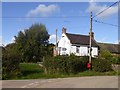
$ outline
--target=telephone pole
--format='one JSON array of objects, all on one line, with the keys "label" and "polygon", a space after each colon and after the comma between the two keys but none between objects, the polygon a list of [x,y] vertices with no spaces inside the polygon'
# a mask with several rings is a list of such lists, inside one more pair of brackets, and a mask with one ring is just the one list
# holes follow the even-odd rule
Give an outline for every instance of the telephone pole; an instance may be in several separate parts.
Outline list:
[{"label": "telephone pole", "polygon": [[57,38],[57,32],[58,30],[56,28],[56,44],[55,49],[56,55],[58,55],[58,51],[57,42],[58,41]]},{"label": "telephone pole", "polygon": [[56,48],[57,46],[57,28],[56,30]]},{"label": "telephone pole", "polygon": [[90,35],[88,36],[90,36],[89,49],[89,62],[91,65],[92,59],[92,52],[91,54],[92,49],[92,45],[91,41],[92,37],[92,18],[93,20],[92,16],[92,12],[91,11],[90,20]]}]

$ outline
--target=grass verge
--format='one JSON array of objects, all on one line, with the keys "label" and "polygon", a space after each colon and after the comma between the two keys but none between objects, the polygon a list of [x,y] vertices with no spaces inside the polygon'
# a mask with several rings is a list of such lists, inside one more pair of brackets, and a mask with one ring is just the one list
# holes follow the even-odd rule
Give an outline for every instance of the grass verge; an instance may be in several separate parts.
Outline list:
[{"label": "grass verge", "polygon": [[12,78],[15,79],[41,79],[45,78],[43,79],[54,78],[60,78],[75,77],[90,76],[107,76],[120,75],[120,71],[119,73],[114,71],[106,72],[102,73],[104,72],[100,72],[88,71],[81,72],[77,74],[68,74],[70,75],[62,74],[46,74],[44,73],[44,69],[39,66],[38,64],[34,63],[22,63],[20,64],[21,72],[22,72],[21,76],[17,78]]}]

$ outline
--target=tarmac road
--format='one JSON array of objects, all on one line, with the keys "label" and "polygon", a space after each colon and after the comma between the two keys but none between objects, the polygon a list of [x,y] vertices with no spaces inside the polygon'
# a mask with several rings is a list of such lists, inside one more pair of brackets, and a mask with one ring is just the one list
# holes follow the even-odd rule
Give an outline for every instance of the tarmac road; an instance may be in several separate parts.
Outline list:
[{"label": "tarmac road", "polygon": [[2,80],[2,88],[118,88],[118,76],[93,76],[89,77],[77,77],[65,78],[49,79],[43,79],[27,80]]}]

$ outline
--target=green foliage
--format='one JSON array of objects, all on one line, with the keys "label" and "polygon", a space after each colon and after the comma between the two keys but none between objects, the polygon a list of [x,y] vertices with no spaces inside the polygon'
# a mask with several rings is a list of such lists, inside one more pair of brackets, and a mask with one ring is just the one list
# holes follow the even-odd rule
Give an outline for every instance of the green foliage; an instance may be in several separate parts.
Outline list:
[{"label": "green foliage", "polygon": [[108,51],[104,50],[106,51],[101,51],[100,54],[99,58],[106,59],[110,61],[111,61],[112,64],[120,64],[120,55],[113,55]]},{"label": "green foliage", "polygon": [[112,75],[113,76],[114,75],[118,75],[118,73],[114,71],[105,72],[101,72],[89,71],[84,71],[77,74],[71,74],[73,73],[69,74],[59,74],[55,73],[51,74],[45,74],[44,72],[44,68],[42,68],[36,63],[20,63],[20,69],[22,74],[18,77],[16,78],[15,77],[9,78],[8,79],[20,79],[18,80],[23,79],[21,80],[26,79],[40,79],[41,77],[41,79],[45,78],[49,79],[47,78],[61,78],[70,77],[74,77],[89,76],[99,76]]},{"label": "green foliage", "polygon": [[103,51],[101,51],[100,54],[100,58],[106,59],[110,60],[112,57],[112,55],[109,51],[105,50]]},{"label": "green foliage", "polygon": [[87,69],[86,66],[88,61],[88,57],[79,57],[72,55],[70,56],[59,56],[53,57],[49,58],[51,57],[45,59],[43,63],[44,67],[45,65],[46,73],[49,74],[58,73],[62,73],[66,74],[75,73],[73,74],[86,70]]},{"label": "green foliage", "polygon": [[3,79],[14,78],[12,77],[17,78],[20,74],[20,67],[19,69],[20,59],[19,54],[16,49],[16,45],[13,43],[14,44],[10,44],[4,48],[3,47],[2,54],[3,52],[2,59],[2,79]]},{"label": "green foliage", "polygon": [[113,57],[111,59],[112,64],[120,64],[120,56],[118,55],[113,55]]},{"label": "green foliage", "polygon": [[36,63],[21,63],[20,65],[21,69],[20,67],[21,73],[21,74],[20,78],[24,78],[22,79],[27,78],[31,78],[29,79],[33,78],[37,78],[39,74],[40,77],[40,74],[44,74],[43,71],[44,73],[43,69],[44,68],[42,68]]},{"label": "green foliage", "polygon": [[48,52],[48,47],[47,49],[48,43],[49,35],[47,31],[45,26],[42,24],[35,24],[33,25],[28,29],[23,32],[21,31],[19,32],[17,37],[15,37],[15,42],[17,45],[17,47],[19,51],[22,58],[22,62],[35,62],[42,61],[43,57],[49,55]]},{"label": "green foliage", "polygon": [[119,55],[116,61],[116,64],[120,64],[120,57]]},{"label": "green foliage", "polygon": [[47,54],[49,54],[49,56],[53,56],[53,50],[55,45],[51,43],[52,44],[48,44],[47,47]]},{"label": "green foliage", "polygon": [[98,58],[96,60],[95,58],[92,62],[92,67],[93,71],[100,72],[106,72],[112,70],[111,64],[110,60]]}]

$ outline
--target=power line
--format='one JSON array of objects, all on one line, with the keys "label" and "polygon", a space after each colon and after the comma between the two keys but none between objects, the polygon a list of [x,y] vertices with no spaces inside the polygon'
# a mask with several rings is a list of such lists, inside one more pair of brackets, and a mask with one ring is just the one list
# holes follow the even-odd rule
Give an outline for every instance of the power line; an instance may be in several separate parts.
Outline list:
[{"label": "power line", "polygon": [[120,1],[118,1],[114,3],[108,7],[97,14],[92,18],[94,18],[101,14],[107,10],[111,7],[120,2]]},{"label": "power line", "polygon": [[108,25],[116,27],[120,27],[120,26],[108,23],[96,20],[92,20],[95,22]]},{"label": "power line", "polygon": [[81,18],[79,17],[83,18],[87,18],[88,17],[89,19],[89,16],[59,16],[47,17],[18,17],[14,16],[10,17],[4,16],[6,17],[0,17],[1,18],[27,18],[25,19],[30,18],[50,18],[48,19],[53,18]]}]

